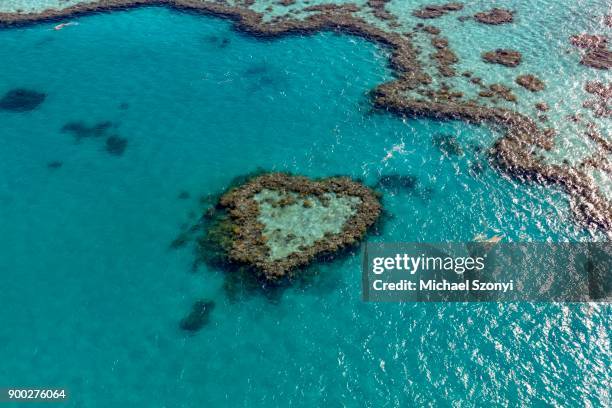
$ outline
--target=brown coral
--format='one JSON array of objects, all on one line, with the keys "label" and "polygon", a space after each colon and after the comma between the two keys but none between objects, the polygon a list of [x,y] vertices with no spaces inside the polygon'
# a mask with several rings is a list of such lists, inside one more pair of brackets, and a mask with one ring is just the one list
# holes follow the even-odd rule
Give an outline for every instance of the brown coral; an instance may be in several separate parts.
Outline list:
[{"label": "brown coral", "polygon": [[491,63],[499,64],[510,67],[515,67],[519,65],[522,59],[521,53],[515,50],[509,49],[496,49],[496,50],[483,53],[482,57],[484,61]]},{"label": "brown coral", "polygon": [[516,83],[532,92],[537,92],[543,90],[545,86],[544,82],[534,75],[530,74],[524,74],[526,75],[521,75],[516,78]]},{"label": "brown coral", "polygon": [[488,11],[476,13],[474,17],[478,22],[486,24],[495,25],[503,24],[512,22],[514,17],[512,11],[504,9],[498,8],[494,8]]}]

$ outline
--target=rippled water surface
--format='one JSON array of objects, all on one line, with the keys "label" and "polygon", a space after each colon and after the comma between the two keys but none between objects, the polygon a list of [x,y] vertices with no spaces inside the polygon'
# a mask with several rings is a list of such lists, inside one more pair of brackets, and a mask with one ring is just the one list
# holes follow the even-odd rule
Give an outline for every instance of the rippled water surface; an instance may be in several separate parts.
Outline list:
[{"label": "rippled water surface", "polygon": [[[604,406],[610,402],[610,308],[598,305],[492,304],[366,304],[361,301],[359,253],[307,269],[308,278],[282,292],[246,294],[227,289],[225,272],[204,265],[194,272],[192,248],[170,249],[171,241],[207,207],[207,196],[220,192],[236,177],[262,169],[288,171],[317,177],[345,174],[375,185],[381,175],[406,175],[415,182],[381,188],[387,212],[381,234],[368,239],[391,241],[466,241],[480,233],[503,234],[510,240],[576,240],[593,238],[572,222],[565,194],[533,185],[519,185],[489,168],[484,151],[499,135],[487,129],[456,122],[405,120],[371,110],[367,93],[374,86],[391,77],[384,50],[362,40],[328,33],[263,42],[234,32],[226,21],[154,8],[82,17],[78,24],[56,32],[50,24],[0,31],[0,95],[19,87],[46,93],[45,101],[33,112],[0,112],[0,284],[2,288],[0,385],[67,387],[71,394],[67,407],[223,406],[387,406],[444,405],[467,399],[465,406],[528,402],[566,406]],[[216,304],[209,324],[195,335],[186,335],[177,325],[197,299],[211,298]],[[458,150],[440,145],[440,135],[455,135]],[[124,152],[107,139],[124,140]]]}]

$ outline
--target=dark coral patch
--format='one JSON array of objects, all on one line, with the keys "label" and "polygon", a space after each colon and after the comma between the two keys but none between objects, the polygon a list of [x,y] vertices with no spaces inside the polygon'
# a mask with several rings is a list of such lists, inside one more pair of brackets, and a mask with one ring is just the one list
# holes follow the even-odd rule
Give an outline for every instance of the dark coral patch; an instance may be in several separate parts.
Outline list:
[{"label": "dark coral patch", "polygon": [[115,135],[109,137],[106,141],[105,148],[108,153],[112,155],[121,156],[124,152],[127,146],[128,141],[125,138]]},{"label": "dark coral patch", "polygon": [[433,35],[437,35],[441,33],[441,30],[438,28],[434,26],[428,25],[429,26],[424,26],[422,29],[423,31]]},{"label": "dark coral patch", "polygon": [[424,19],[431,19],[440,17],[451,11],[457,11],[463,9],[463,3],[446,3],[448,4],[436,5],[427,5],[419,9],[415,10],[412,14],[416,17]]},{"label": "dark coral patch", "polygon": [[209,35],[204,37],[204,42],[207,44],[214,46],[218,48],[226,48],[231,42],[230,38],[221,37],[213,35]]},{"label": "dark coral patch", "polygon": [[496,49],[496,50],[483,53],[482,56],[483,60],[489,63],[494,63],[510,67],[515,67],[519,65],[522,58],[521,53],[515,50],[507,49]]},{"label": "dark coral patch", "polygon": [[509,102],[516,102],[516,95],[513,94],[511,89],[504,85],[500,84],[492,84],[488,86],[492,93],[493,91],[493,95],[497,96],[506,100]]},{"label": "dark coral patch", "polygon": [[595,81],[590,81],[586,83],[584,88],[587,93],[593,94],[605,100],[612,99],[612,83],[605,84],[601,82]]},{"label": "dark coral patch", "polygon": [[612,68],[612,50],[606,49],[591,49],[584,55],[580,62],[584,65],[594,68],[605,70]]},{"label": "dark coral patch", "polygon": [[213,310],[215,306],[215,302],[208,300],[198,300],[193,304],[192,309],[188,315],[180,321],[179,326],[183,330],[191,332],[196,332],[209,323],[210,315]]},{"label": "dark coral patch", "polygon": [[573,46],[584,49],[606,48],[607,44],[607,38],[602,35],[589,34],[585,33],[579,34],[570,36],[570,42]]},{"label": "dark coral patch", "polygon": [[439,150],[447,156],[460,156],[464,154],[463,150],[456,137],[450,135],[440,134],[433,137],[432,142]]},{"label": "dark coral patch", "polygon": [[260,63],[256,63],[250,66],[244,71],[245,75],[250,76],[259,76],[264,75],[270,72],[270,68],[268,64],[264,62]]},{"label": "dark coral patch", "polygon": [[529,90],[532,92],[537,92],[543,90],[545,86],[544,82],[534,75],[530,74],[521,75],[516,78],[516,83]]},{"label": "dark coral patch", "polygon": [[418,182],[418,178],[412,175],[392,174],[381,176],[375,186],[376,189],[384,189],[393,193],[397,194],[402,191],[413,191],[417,186]]},{"label": "dark coral patch", "polygon": [[477,21],[484,24],[497,25],[502,24],[509,23],[513,21],[513,12],[509,10],[498,8],[494,8],[488,11],[476,13],[474,17]]},{"label": "dark coral patch", "polygon": [[46,94],[31,90],[19,88],[8,91],[0,100],[0,110],[15,112],[22,112],[31,111],[37,108],[41,104],[43,103],[46,98]]},{"label": "dark coral patch", "polygon": [[72,133],[74,137],[79,142],[81,139],[93,137],[94,138],[103,136],[109,129],[113,127],[113,123],[109,121],[105,121],[97,123],[89,127],[84,121],[67,122],[61,129],[62,132],[67,133]]},{"label": "dark coral patch", "polygon": [[47,168],[51,170],[55,170],[61,168],[63,164],[61,161],[52,161],[47,164]]}]

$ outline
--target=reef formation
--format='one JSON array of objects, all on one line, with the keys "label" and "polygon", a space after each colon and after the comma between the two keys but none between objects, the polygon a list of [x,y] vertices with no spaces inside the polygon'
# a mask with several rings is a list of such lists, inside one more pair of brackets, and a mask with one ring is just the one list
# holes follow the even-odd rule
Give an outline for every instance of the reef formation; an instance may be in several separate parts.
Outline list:
[{"label": "reef formation", "polygon": [[218,242],[229,262],[253,268],[257,276],[268,281],[277,281],[285,277],[291,277],[296,269],[307,265],[314,260],[358,243],[380,216],[381,208],[377,195],[371,189],[346,177],[335,177],[317,180],[280,173],[267,173],[251,179],[221,196],[217,206],[217,212],[222,211],[226,214],[208,235]]},{"label": "reef formation", "polygon": [[529,90],[533,92],[539,92],[545,88],[544,82],[534,75],[530,74],[524,74],[526,75],[521,75],[516,78],[516,83]]},{"label": "reef formation", "polygon": [[[608,234],[612,234],[612,206],[586,171],[586,163],[595,168],[610,168],[604,155],[596,154],[577,166],[547,162],[542,152],[553,148],[555,131],[551,129],[541,129],[532,118],[513,110],[481,103],[476,99],[466,99],[461,92],[452,91],[445,83],[435,89],[436,84],[419,59],[419,51],[412,43],[411,35],[384,29],[363,19],[356,13],[364,9],[383,8],[386,2],[377,1],[361,6],[350,3],[309,6],[303,9],[308,15],[296,18],[291,14],[266,19],[264,14],[251,8],[253,1],[247,0],[232,2],[196,0],[107,0],[89,3],[81,3],[61,9],[51,9],[36,13],[0,13],[0,26],[10,26],[48,20],[59,20],[67,17],[108,10],[113,10],[139,6],[160,5],[172,7],[176,9],[209,14],[233,20],[235,29],[257,37],[268,38],[297,34],[306,35],[324,30],[340,32],[358,36],[379,44],[390,51],[390,65],[397,77],[378,86],[370,93],[375,107],[404,117],[422,116],[442,120],[460,120],[491,125],[506,132],[488,151],[491,163],[502,172],[522,181],[528,180],[559,187],[570,195],[570,206],[577,221],[589,228],[599,228]],[[512,22],[515,13],[500,8],[474,14],[475,21],[486,24],[500,24]],[[610,62],[609,49],[597,47],[588,49],[583,58],[583,65],[606,69]],[[452,3],[414,11],[427,19],[463,7]],[[520,62],[520,54],[511,53],[510,67]],[[478,77],[471,77],[470,81],[491,91]],[[503,92],[509,99],[516,98],[509,92]],[[448,61],[445,52],[446,56],[440,55],[439,61]],[[505,86],[500,85],[496,91],[504,91]],[[442,75],[451,71],[440,69]]]},{"label": "reef formation", "polygon": [[196,332],[209,323],[210,315],[215,307],[214,301],[203,299],[195,302],[192,306],[191,312],[180,321],[179,326],[182,329],[189,332]]},{"label": "reef formation", "polygon": [[494,8],[488,11],[476,13],[474,16],[475,20],[479,22],[484,24],[497,25],[509,23],[513,21],[514,17],[514,13],[509,10],[498,8]]},{"label": "reef formation", "polygon": [[19,88],[8,91],[0,100],[0,110],[15,112],[25,112],[33,110],[43,103],[46,98],[46,94],[32,90]]},{"label": "reef formation", "polygon": [[585,51],[582,56],[580,63],[587,66],[594,68],[605,70],[612,68],[612,51],[608,47],[608,40],[606,36],[593,34],[581,33],[570,37],[570,43],[574,46]]},{"label": "reef formation", "polygon": [[431,19],[440,17],[452,11],[458,11],[463,9],[463,4],[458,2],[453,3],[448,3],[440,5],[427,5],[420,9],[414,11],[413,14],[416,17],[424,19]]},{"label": "reef formation", "polygon": [[482,56],[483,60],[487,62],[492,63],[498,64],[510,67],[515,67],[519,65],[521,61],[522,57],[519,51],[508,49],[496,49],[496,50],[483,53]]}]

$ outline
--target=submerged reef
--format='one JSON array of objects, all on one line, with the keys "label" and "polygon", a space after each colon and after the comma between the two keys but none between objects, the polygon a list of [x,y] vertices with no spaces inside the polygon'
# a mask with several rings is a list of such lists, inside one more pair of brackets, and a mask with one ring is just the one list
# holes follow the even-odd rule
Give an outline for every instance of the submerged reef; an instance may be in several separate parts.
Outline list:
[{"label": "submerged reef", "polygon": [[436,62],[438,71],[442,77],[451,77],[456,75],[456,71],[453,67],[459,60],[455,53],[451,50],[447,39],[436,35],[431,38],[431,44],[437,51],[431,56]]},{"label": "submerged reef", "polygon": [[395,194],[399,193],[402,190],[410,191],[414,190],[417,186],[418,182],[418,178],[412,175],[392,174],[381,176],[378,180],[375,187],[378,189],[382,188],[391,190]]},{"label": "submerged reef", "polygon": [[108,135],[109,131],[110,130],[117,127],[117,125],[110,121],[104,121],[96,123],[90,126],[82,121],[67,122],[59,131],[72,134],[76,142],[80,142],[82,139],[106,137],[105,144],[105,151],[110,154],[115,156],[119,156],[123,155],[128,143],[127,139],[115,134]]},{"label": "submerged reef", "polygon": [[447,156],[460,156],[464,154],[463,150],[457,139],[452,135],[439,134],[434,136],[432,140],[433,145],[435,146],[443,153]]},{"label": "submerged reef", "polygon": [[490,9],[492,10],[476,13],[474,16],[475,20],[481,23],[485,24],[496,25],[508,23],[512,22],[514,17],[514,13],[509,10],[498,8]]},{"label": "submerged reef", "polygon": [[60,168],[63,166],[63,162],[59,161],[52,161],[48,163],[47,164],[47,168],[51,170],[55,170]]},{"label": "submerged reef", "polygon": [[482,57],[484,61],[491,63],[499,64],[510,67],[515,67],[519,65],[522,58],[521,53],[515,50],[507,49],[496,49],[496,50],[483,53]]},{"label": "submerged reef", "polygon": [[451,11],[457,11],[462,10],[464,6],[463,3],[456,2],[452,3],[448,3],[440,5],[427,5],[420,9],[414,11],[412,14],[416,17],[424,19],[431,19],[440,17]]},{"label": "submerged reef", "polygon": [[[430,201],[435,193],[434,187],[424,185],[416,176],[408,174],[386,174],[380,176],[374,187],[377,191],[381,191],[387,194],[393,195],[406,194],[420,199],[424,201]],[[383,213],[381,220],[384,216],[389,217],[389,214]]]},{"label": "submerged reef", "polygon": [[108,137],[105,144],[105,148],[108,153],[112,155],[118,156],[122,156],[127,146],[128,141],[124,138],[116,135],[113,135]]},{"label": "submerged reef", "polygon": [[582,64],[594,68],[605,70],[612,68],[612,50],[606,49],[601,49],[591,49],[584,54],[580,62]]},{"label": "submerged reef", "polygon": [[191,332],[196,332],[209,323],[210,315],[215,306],[215,302],[208,300],[197,300],[192,306],[190,313],[180,321],[179,326],[183,330]]},{"label": "submerged reef", "polygon": [[601,82],[593,81],[589,81],[585,86],[585,91],[594,96],[594,99],[587,100],[583,103],[583,107],[591,110],[595,117],[612,118],[612,108],[610,103],[612,99],[612,83],[605,84]]},{"label": "submerged reef", "polygon": [[598,48],[605,48],[607,45],[607,38],[602,35],[593,35],[585,33],[573,35],[570,38],[570,43],[575,46],[579,48],[587,49]]},{"label": "submerged reef", "polygon": [[545,86],[544,82],[534,75],[530,74],[524,74],[526,75],[521,75],[516,78],[516,83],[529,90],[533,92],[537,92],[543,90]]},{"label": "submerged reef", "polygon": [[288,175],[283,173],[267,173],[254,178],[224,194],[217,205],[219,219],[208,238],[219,243],[215,246],[225,251],[224,255],[230,262],[250,267],[258,277],[268,281],[277,281],[284,277],[291,277],[296,269],[307,265],[317,258],[331,254],[357,243],[377,220],[381,212],[381,206],[375,193],[363,185],[344,177],[336,177],[319,180],[311,180],[305,177]]},{"label": "submerged reef", "polygon": [[46,98],[46,94],[31,90],[19,88],[8,91],[0,100],[0,110],[15,112],[22,112],[31,111],[37,108],[41,104],[43,103]]},{"label": "submerged reef", "polygon": [[[312,14],[297,16],[295,12],[267,20],[265,14],[251,9],[252,0],[241,2],[194,0],[106,0],[75,4],[62,9],[50,9],[37,13],[0,13],[0,26],[12,26],[46,20],[58,20],[82,14],[147,5],[163,5],[186,11],[210,14],[232,20],[237,31],[263,38],[272,38],[288,35],[308,35],[322,30],[346,33],[364,38],[388,49],[391,68],[396,72],[393,79],[376,87],[370,94],[375,108],[404,117],[422,116],[440,120],[458,120],[489,125],[506,132],[488,150],[491,163],[500,171],[520,181],[530,181],[559,187],[569,195],[571,209],[577,221],[589,228],[598,228],[612,236],[612,205],[582,166],[550,163],[543,157],[542,150],[551,150],[554,145],[554,131],[540,128],[535,119],[511,109],[492,107],[473,99],[464,99],[463,94],[448,87],[437,89],[438,81],[433,81],[409,35],[380,28],[357,14],[362,7],[351,3],[308,6],[301,11]],[[512,22],[515,14],[509,10],[493,9],[475,15],[474,20],[486,24],[500,24]],[[605,69],[610,66],[610,51],[604,48],[588,49],[582,63]],[[604,156],[598,155],[588,162],[600,168],[609,168]],[[475,75],[469,81],[484,86]],[[439,14],[435,7],[424,16]],[[448,12],[459,7],[446,5]]]},{"label": "submerged reef", "polygon": [[76,121],[74,122],[68,122],[61,128],[61,132],[66,133],[71,133],[74,137],[76,141],[87,138],[94,138],[103,136],[107,131],[113,127],[113,123],[109,121],[105,121],[94,124],[92,126],[88,126],[87,124],[82,121]]},{"label": "submerged reef", "polygon": [[585,51],[580,61],[581,64],[594,68],[605,70],[612,68],[612,51],[608,47],[608,40],[606,36],[583,33],[570,36],[570,43],[574,46]]}]

